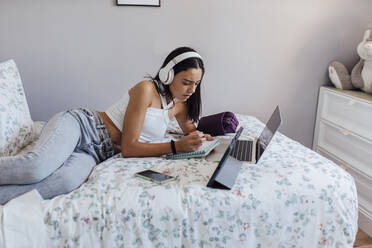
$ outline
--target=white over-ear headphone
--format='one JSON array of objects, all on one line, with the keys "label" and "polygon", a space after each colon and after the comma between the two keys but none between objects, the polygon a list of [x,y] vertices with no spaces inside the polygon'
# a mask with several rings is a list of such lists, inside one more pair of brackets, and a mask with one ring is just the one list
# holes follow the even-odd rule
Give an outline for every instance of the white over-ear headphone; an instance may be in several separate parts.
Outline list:
[{"label": "white over-ear headphone", "polygon": [[202,58],[198,53],[194,52],[186,52],[177,56],[170,61],[169,62],[167,65],[160,69],[159,74],[159,78],[162,83],[166,85],[168,85],[171,83],[172,83],[174,76],[174,72],[173,67],[178,63],[188,58],[194,57],[202,59]]}]

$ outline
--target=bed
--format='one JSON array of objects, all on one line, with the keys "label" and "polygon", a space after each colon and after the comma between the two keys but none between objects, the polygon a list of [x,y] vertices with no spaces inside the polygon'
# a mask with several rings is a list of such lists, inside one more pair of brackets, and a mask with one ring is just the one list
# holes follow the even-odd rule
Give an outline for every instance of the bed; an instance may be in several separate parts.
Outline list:
[{"label": "bed", "polygon": [[[344,170],[332,162],[297,142],[277,132],[268,148],[257,165],[244,163],[233,188],[229,191],[208,188],[205,186],[217,165],[204,159],[168,160],[161,158],[124,158],[116,156],[96,166],[86,183],[69,194],[59,196],[50,200],[41,200],[34,191],[13,200],[1,208],[0,247],[14,247],[23,243],[31,247],[202,247],[352,247],[358,228],[357,224],[358,206],[356,189],[353,178]],[[177,176],[177,180],[163,185],[159,185],[133,177],[134,173],[145,169],[151,169]],[[240,123],[245,129],[243,135],[258,136],[263,127],[262,123],[254,117],[237,114]]]}]

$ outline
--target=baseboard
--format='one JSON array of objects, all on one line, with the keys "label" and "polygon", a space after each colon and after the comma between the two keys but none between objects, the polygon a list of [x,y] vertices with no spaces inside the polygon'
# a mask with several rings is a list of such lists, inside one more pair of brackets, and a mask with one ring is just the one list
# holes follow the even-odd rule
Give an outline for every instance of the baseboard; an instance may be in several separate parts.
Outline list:
[{"label": "baseboard", "polygon": [[367,234],[371,237],[372,237],[372,216],[367,210],[362,207],[364,206],[359,205],[359,209],[358,224],[359,228],[361,229]]}]

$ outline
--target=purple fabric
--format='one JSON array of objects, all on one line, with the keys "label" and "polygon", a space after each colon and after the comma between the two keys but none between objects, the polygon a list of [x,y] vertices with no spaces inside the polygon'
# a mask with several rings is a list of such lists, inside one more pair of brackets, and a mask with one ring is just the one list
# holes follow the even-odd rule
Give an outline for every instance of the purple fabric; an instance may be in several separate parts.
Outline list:
[{"label": "purple fabric", "polygon": [[200,120],[197,129],[198,130],[211,135],[213,136],[224,135],[228,133],[235,133],[236,129],[239,124],[239,123],[234,113],[230,112],[222,112],[220,113],[203,117]]}]

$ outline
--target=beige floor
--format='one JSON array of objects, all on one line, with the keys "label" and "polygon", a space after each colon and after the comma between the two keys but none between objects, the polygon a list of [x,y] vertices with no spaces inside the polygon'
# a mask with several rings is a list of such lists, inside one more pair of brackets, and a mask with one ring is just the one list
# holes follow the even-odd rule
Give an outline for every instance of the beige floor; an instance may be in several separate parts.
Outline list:
[{"label": "beige floor", "polygon": [[365,248],[372,248],[372,238],[367,235],[366,233],[359,229],[358,233],[357,234],[356,240],[354,244],[354,247]]}]

